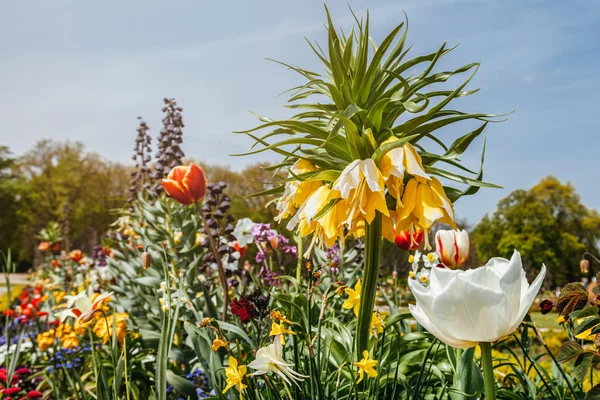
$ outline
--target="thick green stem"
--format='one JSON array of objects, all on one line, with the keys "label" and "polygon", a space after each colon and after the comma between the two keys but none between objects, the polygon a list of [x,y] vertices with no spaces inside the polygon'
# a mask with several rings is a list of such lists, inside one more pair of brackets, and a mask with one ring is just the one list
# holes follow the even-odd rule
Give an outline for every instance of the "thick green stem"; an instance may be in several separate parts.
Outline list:
[{"label": "thick green stem", "polygon": [[379,211],[371,223],[366,226],[366,230],[364,238],[365,246],[364,268],[357,329],[357,354],[361,355],[364,350],[368,350],[368,342],[370,334],[370,328],[373,310],[375,305],[375,301],[379,272],[382,235],[382,219],[381,215]]},{"label": "thick green stem", "polygon": [[484,392],[486,400],[496,400],[495,392],[496,386],[493,370],[492,358],[491,343],[485,342],[480,343],[481,355],[481,359],[484,375]]}]

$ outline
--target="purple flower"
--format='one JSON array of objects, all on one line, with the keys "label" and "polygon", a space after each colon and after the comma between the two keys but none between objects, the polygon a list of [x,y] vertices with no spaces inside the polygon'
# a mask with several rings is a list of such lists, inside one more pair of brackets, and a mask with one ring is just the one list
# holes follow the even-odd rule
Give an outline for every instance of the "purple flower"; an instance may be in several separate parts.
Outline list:
[{"label": "purple flower", "polygon": [[279,276],[276,272],[271,271],[267,268],[263,266],[259,272],[258,276],[263,278],[264,281],[267,285],[272,286],[278,286],[280,285],[280,281]]},{"label": "purple flower", "polygon": [[275,231],[270,228],[270,224],[255,223],[251,229],[251,233],[255,241],[259,242],[267,242],[276,235],[276,231]]},{"label": "purple flower", "polygon": [[256,254],[255,261],[260,264],[261,263],[266,259],[267,254],[265,251],[261,251]]},{"label": "purple flower", "polygon": [[326,252],[327,259],[329,263],[338,264],[341,262],[340,249],[337,243],[335,243],[332,247],[328,248]]}]

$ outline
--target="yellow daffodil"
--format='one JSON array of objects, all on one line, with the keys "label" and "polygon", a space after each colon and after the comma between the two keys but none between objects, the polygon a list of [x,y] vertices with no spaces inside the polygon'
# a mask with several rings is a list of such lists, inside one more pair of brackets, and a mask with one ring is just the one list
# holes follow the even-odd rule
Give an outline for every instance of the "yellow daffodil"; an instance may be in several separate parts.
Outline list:
[{"label": "yellow daffodil", "polygon": [[211,348],[213,352],[216,352],[219,348],[228,346],[230,342],[222,339],[223,338],[216,337],[218,338],[215,338],[212,344]]},{"label": "yellow daffodil", "polygon": [[358,316],[360,303],[361,293],[362,287],[361,280],[358,280],[355,285],[354,289],[346,288],[345,291],[349,298],[343,303],[342,308],[347,309],[353,309],[356,316]]},{"label": "yellow daffodil", "polygon": [[285,339],[283,335],[286,334],[290,334],[294,335],[297,334],[293,331],[285,327],[285,322],[282,322],[278,324],[274,321],[273,320],[271,331],[269,335],[272,336],[276,336],[280,335],[282,345],[283,344],[285,344]]},{"label": "yellow daffodil", "polygon": [[242,382],[246,374],[247,368],[245,365],[240,365],[238,368],[238,361],[233,357],[229,355],[229,366],[225,369],[226,377],[226,381],[227,385],[222,392],[224,395],[231,387],[237,386],[238,390],[240,394],[240,399],[242,399],[242,392],[247,386]]},{"label": "yellow daffodil", "polygon": [[371,325],[371,331],[376,331],[379,333],[383,333],[385,325],[384,322],[385,316],[381,314],[378,312],[374,312],[372,316]]},{"label": "yellow daffodil", "polygon": [[566,322],[566,320],[564,316],[560,315],[557,319],[557,323],[561,324]]},{"label": "yellow daffodil", "polygon": [[446,195],[441,183],[437,179],[432,177],[429,181],[421,178],[412,178],[407,184],[402,197],[403,207],[399,209],[396,218],[396,230],[401,231],[417,228],[425,232],[425,248],[430,249],[427,232],[436,221],[450,225],[453,229],[457,229],[454,219],[454,210],[452,204]]},{"label": "yellow daffodil", "polygon": [[370,359],[369,353],[366,349],[363,352],[363,359],[359,362],[354,363],[355,366],[359,368],[359,378],[357,384],[363,380],[365,372],[369,377],[375,377],[378,375],[377,371],[373,367],[379,362],[373,359]]},{"label": "yellow daffodil", "polygon": [[409,276],[412,280],[413,279],[415,278],[415,273],[413,271],[409,271]]},{"label": "yellow daffodil", "polygon": [[277,310],[273,310],[270,315],[271,319],[290,324],[292,324],[292,322],[288,320],[285,316],[278,311]]},{"label": "yellow daffodil", "polygon": [[410,255],[408,259],[408,262],[412,264],[412,262],[413,264],[415,259],[414,255]]},{"label": "yellow daffodil", "polygon": [[[322,185],[322,181],[303,181],[293,180],[295,181],[286,182],[284,192],[277,202],[276,208],[279,213],[274,219],[279,222],[294,214],[296,210],[306,201],[308,197]],[[317,171],[317,167],[308,161],[300,159],[292,166],[291,171],[295,175],[299,175]]]}]

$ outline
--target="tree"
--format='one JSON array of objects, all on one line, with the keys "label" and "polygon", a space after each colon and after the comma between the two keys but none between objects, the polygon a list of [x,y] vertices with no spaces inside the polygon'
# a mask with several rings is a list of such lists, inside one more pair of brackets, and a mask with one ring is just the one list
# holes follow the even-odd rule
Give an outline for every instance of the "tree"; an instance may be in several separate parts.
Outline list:
[{"label": "tree", "polygon": [[598,238],[600,234],[600,216],[596,210],[590,210],[583,205],[573,186],[569,183],[563,184],[554,177],[550,176],[545,178],[529,190],[516,190],[498,203],[498,208],[491,217],[486,215],[476,227],[472,236],[479,258],[484,260],[496,256],[509,258],[515,248],[521,253],[526,270],[531,277],[538,272],[543,263],[548,269],[546,282],[553,285],[561,285],[570,281],[580,280],[579,261],[584,251],[598,255]]},{"label": "tree", "polygon": [[19,177],[17,170],[17,164],[16,159],[12,157],[9,149],[5,146],[0,146],[0,251],[6,251],[10,248],[14,257],[19,259],[23,252],[22,242],[24,217],[21,207],[26,201],[25,181]]},{"label": "tree", "polygon": [[[34,235],[50,221],[67,222],[70,230],[68,238],[74,247],[79,247],[89,251],[97,242],[114,220],[113,210],[124,205],[127,197],[130,168],[103,159],[95,153],[86,153],[82,143],[60,143],[49,140],[43,140],[36,143],[33,149],[18,159],[21,176],[26,182],[28,201],[22,204],[22,210],[27,218],[24,229],[25,235],[25,247],[31,252],[36,246]],[[63,215],[68,208],[70,216]],[[71,220],[65,221],[65,216]]]}]

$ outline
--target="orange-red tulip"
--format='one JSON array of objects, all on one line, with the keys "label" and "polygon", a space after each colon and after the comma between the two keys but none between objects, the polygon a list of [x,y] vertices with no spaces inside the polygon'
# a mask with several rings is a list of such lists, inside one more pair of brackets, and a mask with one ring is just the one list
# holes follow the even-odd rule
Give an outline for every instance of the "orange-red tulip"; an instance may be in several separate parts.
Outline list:
[{"label": "orange-red tulip", "polygon": [[424,231],[416,231],[411,235],[410,231],[402,231],[397,234],[395,238],[395,242],[398,247],[402,250],[408,251],[409,250],[416,250],[421,244],[423,240],[424,236]]},{"label": "orange-red tulip", "polygon": [[68,254],[68,257],[72,260],[76,262],[79,262],[82,258],[83,256],[82,251],[77,249],[72,251]]},{"label": "orange-red tulip", "polygon": [[204,198],[206,187],[206,180],[203,170],[191,162],[189,166],[178,166],[173,168],[169,173],[166,179],[162,179],[162,186],[168,194],[180,203],[184,205],[189,205]]},{"label": "orange-red tulip", "polygon": [[50,243],[49,243],[45,241],[43,242],[41,242],[38,247],[38,250],[43,251],[48,251],[50,248]]}]

